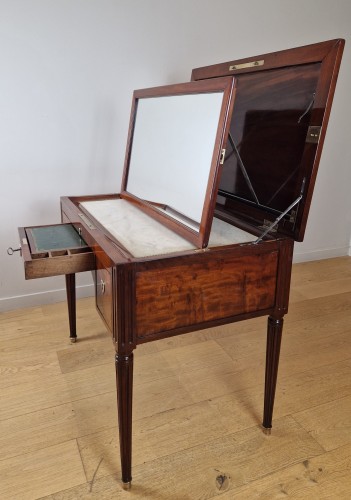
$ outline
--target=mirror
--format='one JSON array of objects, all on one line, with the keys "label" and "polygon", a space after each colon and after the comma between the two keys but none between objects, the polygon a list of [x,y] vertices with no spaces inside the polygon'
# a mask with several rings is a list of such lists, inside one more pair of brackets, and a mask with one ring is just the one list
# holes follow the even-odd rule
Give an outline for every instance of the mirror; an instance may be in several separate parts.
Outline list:
[{"label": "mirror", "polygon": [[218,176],[222,150],[226,139],[225,131],[233,103],[233,78],[221,78],[214,82],[195,82],[143,90],[134,92],[124,176],[121,196],[135,203],[142,209],[186,238],[201,247],[207,246],[218,185]]}]

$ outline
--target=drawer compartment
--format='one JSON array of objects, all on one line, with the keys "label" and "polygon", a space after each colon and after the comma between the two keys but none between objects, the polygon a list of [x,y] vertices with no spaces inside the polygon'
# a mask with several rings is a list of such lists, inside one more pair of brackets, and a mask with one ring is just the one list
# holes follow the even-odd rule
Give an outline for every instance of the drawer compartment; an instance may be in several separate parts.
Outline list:
[{"label": "drawer compartment", "polygon": [[25,279],[30,279],[77,273],[79,272],[92,270],[96,268],[94,254],[91,248],[88,247],[82,236],[75,228],[72,224],[56,224],[47,226],[36,226],[23,228],[19,228],[20,243],[24,262],[25,274]]},{"label": "drawer compartment", "polygon": [[98,260],[98,268],[96,271],[96,306],[102,318],[111,332],[113,331],[112,310],[112,277],[110,272],[106,269],[100,267],[100,263]]}]

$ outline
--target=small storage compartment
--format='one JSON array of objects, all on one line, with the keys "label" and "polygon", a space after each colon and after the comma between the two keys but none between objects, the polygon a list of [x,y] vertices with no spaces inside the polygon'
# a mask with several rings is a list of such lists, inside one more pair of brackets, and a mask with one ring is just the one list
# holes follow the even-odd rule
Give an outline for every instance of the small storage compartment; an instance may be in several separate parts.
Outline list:
[{"label": "small storage compartment", "polygon": [[93,251],[87,245],[79,230],[78,230],[71,224],[57,224],[48,226],[38,226],[23,228],[19,228],[20,244],[24,261],[25,275],[26,279],[40,278],[58,275],[71,274],[95,269],[95,259]]},{"label": "small storage compartment", "polygon": [[111,332],[113,331],[112,310],[112,276],[110,271],[102,267],[101,261],[97,260],[96,281],[96,306],[100,314],[106,325]]}]

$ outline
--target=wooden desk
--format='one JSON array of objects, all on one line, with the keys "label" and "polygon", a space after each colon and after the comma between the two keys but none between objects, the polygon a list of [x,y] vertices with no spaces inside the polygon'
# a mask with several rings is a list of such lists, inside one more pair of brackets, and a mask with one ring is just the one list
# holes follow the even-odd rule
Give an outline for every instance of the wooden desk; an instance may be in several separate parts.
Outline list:
[{"label": "wooden desk", "polygon": [[[263,426],[268,433],[271,427],[284,313],[288,310],[291,270],[294,241],[302,241],[304,233],[343,48],[344,40],[333,40],[306,47],[268,54],[193,70],[193,80],[235,75],[238,81],[236,102],[230,128],[232,151],[223,172],[215,214],[218,219],[253,235],[253,240],[212,246],[203,249],[189,248],[157,254],[146,254],[138,257],[129,249],[85,208],[87,202],[119,201],[119,194],[94,196],[66,197],[61,199],[62,223],[71,224],[86,243],[84,251],[56,253],[50,250],[41,256],[36,255],[28,237],[29,228],[20,228],[20,236],[27,278],[65,274],[70,322],[70,338],[76,341],[75,312],[75,272],[93,269],[97,309],[112,336],[115,348],[122,482],[129,486],[131,479],[133,360],[133,350],[142,343],[259,316],[268,316]],[[245,163],[254,188],[245,176],[241,163]],[[240,148],[240,153],[233,164],[235,148]],[[253,200],[253,191],[258,200]]]},{"label": "wooden desk", "polygon": [[[127,251],[116,246],[116,242],[90,214],[84,213],[84,223],[81,216],[82,210],[81,203],[85,201],[102,200],[98,197],[61,198],[62,222],[70,222],[81,231],[83,238],[93,250],[96,258],[96,269],[95,280],[97,309],[112,335],[116,351],[116,366],[119,424],[123,483],[129,483],[131,478],[132,401],[133,373],[133,351],[139,344],[193,331],[264,315],[268,316],[266,378],[263,425],[266,430],[271,428],[283,319],[288,307],[293,246],[293,240],[287,237],[271,238],[254,245],[250,243],[229,245],[201,250],[196,249],[162,256],[150,256],[146,258],[134,258]],[[74,317],[74,275],[67,278],[70,317]],[[75,337],[75,330],[72,324],[71,337]],[[107,199],[119,199],[116,194]]]}]

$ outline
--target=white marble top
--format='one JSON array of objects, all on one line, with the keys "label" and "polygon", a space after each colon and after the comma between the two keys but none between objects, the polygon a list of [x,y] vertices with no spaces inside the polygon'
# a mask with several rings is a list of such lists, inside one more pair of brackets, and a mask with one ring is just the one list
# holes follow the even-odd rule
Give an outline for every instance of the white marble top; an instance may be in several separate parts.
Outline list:
[{"label": "white marble top", "polygon": [[[101,224],[129,251],[131,255],[138,258],[166,254],[175,252],[195,250],[195,246],[127,201],[122,199],[108,199],[84,202],[79,204]],[[208,246],[212,247],[243,243],[254,241],[257,237],[214,217]]]}]

